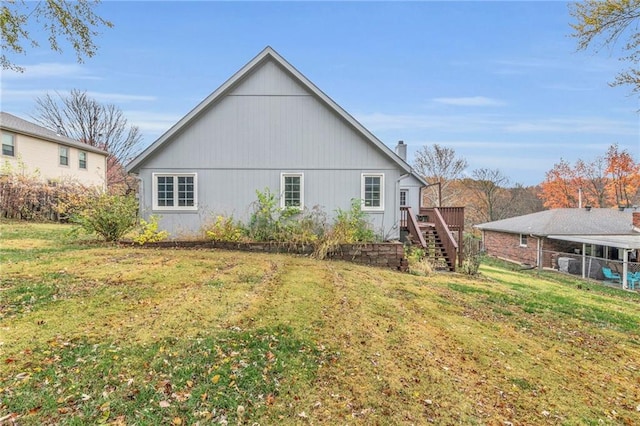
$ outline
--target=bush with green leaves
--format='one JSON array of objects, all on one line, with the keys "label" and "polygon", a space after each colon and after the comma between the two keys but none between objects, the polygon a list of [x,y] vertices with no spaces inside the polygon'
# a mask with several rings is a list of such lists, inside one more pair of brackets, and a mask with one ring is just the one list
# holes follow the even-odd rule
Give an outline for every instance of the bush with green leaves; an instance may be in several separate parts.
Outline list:
[{"label": "bush with green leaves", "polygon": [[140,222],[138,235],[133,238],[133,241],[138,244],[143,245],[149,243],[159,242],[164,240],[168,238],[169,234],[166,230],[159,231],[159,221],[160,217],[156,215],[151,215],[148,222],[141,218]]},{"label": "bush with green leaves", "polygon": [[318,242],[314,254],[315,258],[324,259],[330,252],[335,251],[340,244],[369,243],[379,240],[372,228],[367,215],[361,208],[362,204],[361,199],[352,199],[351,208],[346,211],[341,209],[337,209],[333,225],[331,227]]},{"label": "bush with green leaves", "polygon": [[112,195],[107,193],[102,193],[90,199],[85,208],[71,217],[71,221],[79,226],[80,229],[89,234],[95,234],[109,242],[117,241],[136,226],[137,220],[138,203],[136,198],[133,196]]},{"label": "bush with green leaves", "polygon": [[244,240],[245,231],[241,224],[234,221],[233,217],[227,217],[219,214],[211,225],[206,226],[204,230],[207,237],[214,241],[227,242],[239,242]]}]

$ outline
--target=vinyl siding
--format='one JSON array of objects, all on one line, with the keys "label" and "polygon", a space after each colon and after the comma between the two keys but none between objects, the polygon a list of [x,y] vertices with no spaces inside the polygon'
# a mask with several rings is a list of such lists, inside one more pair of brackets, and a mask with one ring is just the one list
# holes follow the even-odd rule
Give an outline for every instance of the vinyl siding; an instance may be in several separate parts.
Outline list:
[{"label": "vinyl siding", "polygon": [[15,157],[0,155],[0,162],[11,171],[18,171],[37,176],[44,180],[72,180],[88,186],[106,187],[106,156],[92,152],[87,151],[87,169],[79,169],[79,149],[75,147],[68,147],[69,153],[69,166],[63,166],[59,165],[59,147],[64,145],[9,131],[3,130],[1,131],[15,134]]},{"label": "vinyl siding", "polygon": [[241,81],[226,95],[200,113],[190,124],[164,143],[161,148],[147,158],[138,171],[145,191],[142,201],[143,216],[152,213],[151,173],[198,173],[198,212],[152,212],[162,216],[160,225],[177,237],[198,234],[204,221],[210,220],[214,214],[233,215],[235,219],[246,221],[250,218],[252,204],[256,199],[256,191],[270,188],[273,193],[280,192],[280,174],[288,172],[303,172],[305,208],[320,206],[331,218],[337,209],[350,209],[351,200],[361,198],[361,173],[383,173],[385,185],[384,194],[385,212],[370,213],[370,217],[375,229],[390,238],[398,236],[397,228],[399,197],[399,177],[404,173],[392,159],[357,131],[332,109],[296,81],[274,61],[267,61]]}]

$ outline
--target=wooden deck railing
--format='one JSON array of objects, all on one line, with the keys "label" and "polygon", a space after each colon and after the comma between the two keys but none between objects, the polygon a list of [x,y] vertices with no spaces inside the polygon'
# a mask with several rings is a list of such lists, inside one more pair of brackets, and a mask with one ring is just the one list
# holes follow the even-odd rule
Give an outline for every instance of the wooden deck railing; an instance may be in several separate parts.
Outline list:
[{"label": "wooden deck railing", "polygon": [[434,220],[430,218],[433,214],[435,209],[439,210],[440,213],[444,221],[448,226],[452,230],[456,229],[456,230],[464,227],[464,207],[430,207],[426,208],[422,206],[419,211],[419,216],[427,216],[431,219],[427,220],[430,222],[434,222]]},{"label": "wooden deck railing", "polygon": [[433,217],[433,222],[437,233],[440,237],[445,254],[450,261],[453,268],[455,268],[458,252],[458,244],[452,236],[448,223],[444,220],[443,216],[440,212],[440,208],[434,208]]},{"label": "wooden deck railing", "polygon": [[411,207],[400,207],[401,213],[401,226],[406,226],[407,229],[410,235],[419,241],[421,247],[426,248],[426,242],[418,224],[417,219],[413,212]]}]

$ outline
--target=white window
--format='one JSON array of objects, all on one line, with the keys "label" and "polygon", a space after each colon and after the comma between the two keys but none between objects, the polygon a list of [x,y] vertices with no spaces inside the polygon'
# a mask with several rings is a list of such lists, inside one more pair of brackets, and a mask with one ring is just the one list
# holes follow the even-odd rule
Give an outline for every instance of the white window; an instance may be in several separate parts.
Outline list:
[{"label": "white window", "polygon": [[69,164],[69,148],[64,146],[59,146],[59,165],[64,166],[68,166]]},{"label": "white window", "polygon": [[83,151],[79,151],[78,156],[78,165],[79,169],[87,169],[87,153]]},{"label": "white window", "polygon": [[400,191],[400,206],[405,207],[403,206],[407,206],[407,200],[408,190],[404,189],[403,189],[401,190]]},{"label": "white window", "polygon": [[197,177],[195,173],[185,174],[157,174],[153,173],[153,210],[197,210]]},{"label": "white window", "polygon": [[15,136],[14,134],[2,132],[2,155],[15,157]]},{"label": "white window", "polygon": [[362,211],[384,211],[384,174],[362,174],[361,183],[361,198],[363,201]]},{"label": "white window", "polygon": [[527,247],[527,235],[525,234],[520,234],[520,246],[523,247]]},{"label": "white window", "polygon": [[302,173],[281,173],[281,199],[280,203],[282,208],[287,208],[289,207],[303,209],[304,207],[304,181]]}]

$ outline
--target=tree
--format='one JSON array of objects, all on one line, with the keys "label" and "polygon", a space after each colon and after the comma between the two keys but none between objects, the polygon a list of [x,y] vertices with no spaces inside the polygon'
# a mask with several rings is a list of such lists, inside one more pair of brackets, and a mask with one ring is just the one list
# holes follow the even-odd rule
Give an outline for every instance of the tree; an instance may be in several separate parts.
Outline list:
[{"label": "tree", "polygon": [[432,205],[447,205],[449,201],[455,198],[456,194],[452,189],[451,182],[461,177],[467,166],[467,161],[456,156],[455,150],[435,144],[431,146],[424,146],[416,152],[414,163],[414,168],[419,175],[423,176],[426,181],[430,184],[440,183],[440,191],[442,195],[442,200],[438,200],[438,188],[434,186],[424,191],[423,196],[428,200],[423,200]]},{"label": "tree", "polygon": [[591,162],[586,162],[582,160],[578,160],[575,166],[576,184],[581,191],[583,204],[595,207],[606,207],[611,204],[611,200],[608,194],[607,188],[608,180],[606,173],[606,162],[604,158],[600,156]]},{"label": "tree", "polygon": [[570,13],[576,21],[570,25],[575,32],[571,35],[578,40],[578,50],[585,50],[595,44],[597,50],[602,47],[613,48],[621,38],[628,38],[621,47],[623,53],[620,59],[632,63],[632,68],[619,73],[611,85],[630,85],[633,93],[640,93],[640,71],[633,66],[640,61],[640,34],[637,30],[640,17],[640,0],[586,0],[573,3],[570,7]]},{"label": "tree", "polygon": [[82,63],[85,56],[89,58],[95,55],[97,48],[93,40],[100,33],[96,30],[102,26],[111,28],[113,24],[97,15],[94,11],[100,2],[99,0],[79,0],[72,2],[57,0],[47,0],[35,2],[28,2],[24,0],[9,0],[3,1],[0,10],[0,27],[2,31],[2,53],[0,60],[3,69],[10,69],[21,72],[25,69],[14,63],[7,57],[7,53],[24,54],[26,50],[26,45],[33,47],[39,46],[39,41],[31,35],[28,26],[33,25],[41,25],[48,35],[47,39],[50,47],[53,51],[62,52],[61,40],[66,40],[75,50],[78,62]]},{"label": "tree", "polygon": [[38,123],[65,136],[104,150],[109,153],[107,161],[107,183],[110,188],[123,185],[128,193],[135,188],[135,183],[128,178],[123,166],[132,158],[141,139],[141,135],[137,126],[130,126],[122,111],[116,106],[112,104],[102,104],[88,96],[87,92],[73,89],[66,95],[58,94],[57,99],[48,94],[42,97],[36,98],[36,111],[33,118]]},{"label": "tree", "polygon": [[607,152],[607,166],[606,171],[610,177],[608,188],[611,198],[615,199],[616,205],[630,207],[640,188],[640,163],[636,163],[631,156],[626,150],[619,151],[618,145],[615,144],[610,146]]},{"label": "tree", "polygon": [[544,207],[551,209],[554,208],[578,207],[579,187],[577,184],[576,174],[574,168],[565,160],[561,158],[559,163],[554,164],[553,169],[547,172],[545,176],[545,181],[542,182],[540,196],[544,203]]},{"label": "tree", "polygon": [[631,155],[625,150],[620,151],[616,144],[609,146],[606,157],[598,157],[590,163],[579,159],[574,167],[564,160],[557,163],[551,171],[547,172],[545,181],[541,184],[540,197],[544,202],[544,206],[548,208],[577,207],[581,199],[583,205],[589,205],[602,208],[614,206],[630,206],[638,201],[640,186],[640,164],[635,162]]},{"label": "tree", "polygon": [[502,173],[499,169],[490,169],[482,168],[473,170],[472,175],[474,179],[471,183],[471,188],[475,194],[478,205],[484,217],[484,221],[494,221],[506,217],[508,206],[508,192],[505,188],[509,183],[509,178]]}]

